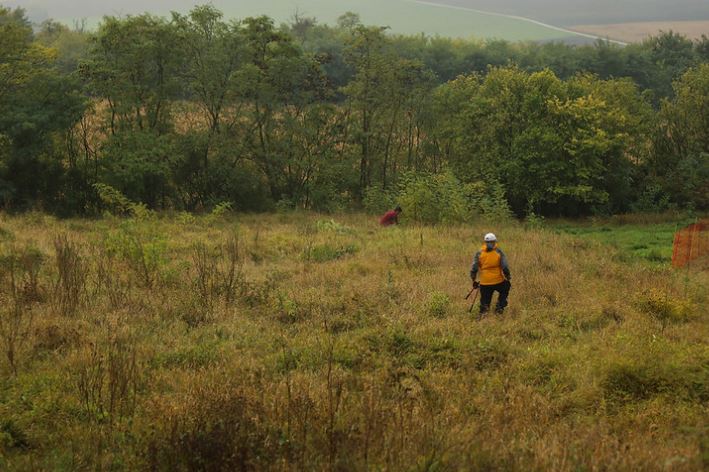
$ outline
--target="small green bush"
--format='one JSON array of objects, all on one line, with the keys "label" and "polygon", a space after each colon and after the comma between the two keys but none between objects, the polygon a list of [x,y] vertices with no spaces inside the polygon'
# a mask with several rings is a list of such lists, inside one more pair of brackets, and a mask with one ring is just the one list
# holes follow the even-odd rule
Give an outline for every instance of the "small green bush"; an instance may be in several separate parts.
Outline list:
[{"label": "small green bush", "polygon": [[11,420],[4,420],[0,425],[0,451],[14,449],[28,449],[30,445],[29,439],[26,433],[15,423]]},{"label": "small green bush", "polygon": [[176,218],[177,222],[182,225],[186,226],[191,225],[196,223],[196,217],[192,214],[188,212],[183,211],[178,214]]},{"label": "small green bush", "polygon": [[510,354],[506,344],[493,340],[489,340],[476,343],[469,348],[467,361],[469,366],[477,370],[484,370],[496,368],[504,364],[509,360]]},{"label": "small green bush", "polygon": [[403,328],[398,327],[388,333],[387,334],[385,344],[388,351],[395,356],[402,356],[411,353],[415,348],[415,344],[409,335],[405,332]]},{"label": "small green bush", "polygon": [[404,216],[418,222],[431,224],[438,223],[447,223],[468,221],[472,216],[472,208],[471,203],[464,191],[463,186],[457,178],[450,171],[438,174],[426,174],[409,172],[402,175],[399,184],[399,191],[398,200],[404,210]]},{"label": "small green bush", "polygon": [[131,220],[127,220],[120,225],[119,229],[108,233],[104,240],[104,247],[107,253],[122,258],[136,273],[144,286],[152,287],[159,278],[167,260],[167,242],[164,236],[155,231],[152,225],[142,226]]},{"label": "small green bush", "polygon": [[437,291],[430,294],[428,300],[426,310],[429,315],[435,318],[441,318],[445,317],[448,313],[450,305],[450,298],[447,294]]},{"label": "small green bush", "polygon": [[673,297],[661,290],[653,288],[639,296],[636,302],[637,308],[642,312],[649,315],[660,322],[663,329],[670,323],[679,323],[688,321],[691,317],[692,311],[692,304],[688,301],[680,300]]},{"label": "small green bush", "polygon": [[165,368],[173,368],[175,367],[187,369],[197,369],[211,366],[217,362],[219,355],[218,346],[219,348],[219,342],[208,342],[180,348],[174,351],[159,354],[154,361],[154,365]]},{"label": "small green bush", "polygon": [[101,183],[95,183],[93,186],[98,195],[99,199],[104,207],[111,215],[120,216],[129,214],[132,202],[121,192],[109,185]]},{"label": "small green bush", "polygon": [[339,223],[332,219],[327,220],[318,220],[316,223],[316,227],[319,232],[332,232],[340,234],[351,234],[353,231],[353,229],[340,223]]},{"label": "small green bush", "polygon": [[395,192],[385,190],[380,187],[375,185],[367,188],[364,193],[363,200],[363,206],[368,213],[376,214],[380,214],[395,207],[396,205],[396,196]]},{"label": "small green bush", "polygon": [[159,421],[152,424],[142,439],[143,453],[146,470],[261,470],[266,468],[278,442],[275,432],[269,431],[263,424],[262,407],[257,399],[245,392],[236,382],[213,383],[207,385],[199,384],[190,390],[190,394],[175,404],[165,405]]},{"label": "small green bush", "polygon": [[606,398],[613,401],[624,402],[644,400],[659,392],[663,388],[664,380],[655,372],[647,366],[639,366],[627,364],[618,364],[610,367],[607,372],[603,380],[602,385]]},{"label": "small green bush", "polygon": [[[479,181],[472,183],[466,184],[463,191],[469,202],[471,211],[475,214],[497,221],[509,220],[513,216],[507,200],[504,187],[500,182],[496,181],[485,182]],[[539,223],[538,219],[535,223]]]},{"label": "small green bush", "polygon": [[15,237],[12,231],[1,226],[0,227],[0,242],[7,241],[12,241],[16,238]]},{"label": "small green bush", "polygon": [[677,365],[664,362],[651,361],[641,362],[620,361],[607,367],[602,383],[605,398],[609,401],[622,404],[647,400],[658,395],[666,395],[674,400],[705,401],[709,398],[709,377],[705,366],[683,362]]},{"label": "small green bush", "polygon": [[339,246],[335,247],[328,244],[321,244],[323,245],[310,246],[305,249],[303,253],[303,260],[321,263],[339,259],[348,255],[355,254],[359,249],[353,244]]},{"label": "small green bush", "polygon": [[209,214],[206,219],[209,224],[213,224],[226,218],[233,210],[233,206],[231,202],[224,201],[216,204],[213,208]]}]

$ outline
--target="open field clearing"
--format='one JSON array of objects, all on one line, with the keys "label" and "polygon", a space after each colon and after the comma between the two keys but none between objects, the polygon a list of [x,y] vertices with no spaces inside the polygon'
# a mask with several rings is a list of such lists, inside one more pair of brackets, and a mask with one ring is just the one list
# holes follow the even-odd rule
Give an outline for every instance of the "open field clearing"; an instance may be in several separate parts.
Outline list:
[{"label": "open field clearing", "polygon": [[644,261],[664,265],[670,264],[672,257],[674,236],[676,231],[689,224],[694,223],[694,219],[689,218],[682,220],[645,224],[637,222],[621,223],[611,220],[605,220],[584,223],[578,222],[555,222],[549,226],[563,233],[577,236],[599,242],[614,247],[619,253],[621,258],[630,262]]},{"label": "open field clearing", "polygon": [[672,31],[683,35],[690,39],[699,39],[704,35],[709,36],[709,21],[665,21],[661,22],[648,22],[626,23],[599,25],[582,25],[570,27],[572,30],[584,33],[596,35],[602,37],[627,42],[640,42],[651,36],[655,36],[663,32]]},{"label": "open field clearing", "polygon": [[[612,246],[552,230],[527,229],[516,223],[426,227],[411,225],[381,229],[373,217],[354,215],[331,217],[308,213],[248,216],[178,214],[170,218],[139,212],[140,219],[58,220],[44,215],[0,216],[0,353],[0,470],[24,470],[702,470],[709,462],[709,321],[706,271],[674,271],[667,265],[635,261]],[[513,277],[509,308],[501,318],[492,315],[477,323],[468,313],[469,263],[482,235],[493,229],[509,258]]]}]

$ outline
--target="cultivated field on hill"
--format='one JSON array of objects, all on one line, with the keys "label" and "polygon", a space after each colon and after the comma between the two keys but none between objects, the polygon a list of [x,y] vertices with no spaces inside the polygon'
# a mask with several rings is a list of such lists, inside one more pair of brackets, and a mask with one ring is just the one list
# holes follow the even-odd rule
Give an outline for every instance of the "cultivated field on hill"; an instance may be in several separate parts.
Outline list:
[{"label": "cultivated field on hill", "polygon": [[476,9],[526,17],[561,26],[584,24],[602,24],[626,22],[659,21],[709,20],[709,3],[704,0],[674,0],[670,2],[663,0],[427,0],[435,3]]},{"label": "cultivated field on hill", "polygon": [[[675,271],[666,264],[627,257],[624,251],[596,240],[511,222],[429,227],[410,224],[382,229],[372,217],[360,215],[327,216],[305,213],[231,217],[220,210],[200,218],[186,213],[159,217],[137,206],[133,218],[58,220],[38,213],[0,217],[0,470],[700,470],[709,464],[709,356],[708,273]],[[513,269],[511,304],[503,317],[490,316],[477,323],[468,312],[469,264],[482,233],[496,231]]]},{"label": "cultivated field on hill", "polygon": [[570,27],[576,31],[626,42],[640,42],[651,36],[656,36],[663,32],[672,31],[683,35],[690,39],[699,40],[704,35],[709,36],[709,21],[664,21],[662,22],[650,22],[622,23],[602,25],[582,25]]}]

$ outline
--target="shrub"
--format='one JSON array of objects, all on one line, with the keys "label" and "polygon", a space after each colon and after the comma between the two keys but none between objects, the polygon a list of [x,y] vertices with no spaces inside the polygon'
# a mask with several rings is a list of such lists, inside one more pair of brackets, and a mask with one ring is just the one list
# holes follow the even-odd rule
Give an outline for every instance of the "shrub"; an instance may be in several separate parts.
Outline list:
[{"label": "shrub", "polygon": [[276,202],[275,207],[276,212],[281,213],[287,213],[292,212],[295,208],[295,204],[292,200],[287,198],[283,198]]},{"label": "shrub", "polygon": [[603,376],[602,387],[607,400],[620,404],[643,401],[659,395],[665,395],[674,401],[694,401],[704,402],[709,400],[709,379],[707,372],[706,360],[702,359],[695,360],[683,358],[675,361],[657,358],[653,359],[631,361],[625,360],[616,362],[608,366]]},{"label": "shrub", "polygon": [[160,206],[168,206],[177,193],[174,187],[174,171],[171,167],[176,151],[174,144],[174,135],[135,130],[119,132],[115,135],[109,135],[103,144],[100,162],[100,180],[125,195],[131,202],[142,202],[153,208]]},{"label": "shrub", "polygon": [[510,357],[510,353],[506,345],[498,340],[491,340],[478,342],[472,345],[469,350],[467,364],[478,370],[494,369],[506,363]]},{"label": "shrub", "polygon": [[150,220],[156,218],[156,213],[149,209],[147,205],[141,202],[136,203],[130,200],[118,190],[106,184],[96,182],[93,186],[98,195],[100,200],[108,214],[114,216],[130,216],[140,221]]},{"label": "shrub", "polygon": [[205,321],[211,318],[217,304],[222,299],[227,304],[231,304],[238,296],[244,296],[246,289],[246,283],[243,270],[243,257],[240,240],[237,235],[231,235],[225,243],[214,246],[209,246],[201,242],[194,245],[192,249],[193,274],[192,279],[193,291],[196,297],[197,307],[204,316],[201,318]]},{"label": "shrub", "polygon": [[353,229],[349,227],[339,223],[332,219],[327,220],[317,220],[316,225],[317,230],[321,232],[334,232],[340,234],[351,234],[353,231]]},{"label": "shrub", "polygon": [[79,251],[78,245],[68,239],[66,234],[55,237],[54,241],[54,245],[56,253],[56,265],[58,274],[58,278],[55,287],[55,298],[58,304],[60,311],[63,315],[70,315],[75,313],[86,294],[86,282],[88,275],[88,265]]},{"label": "shrub", "polygon": [[310,245],[305,248],[302,256],[304,260],[320,263],[338,259],[348,255],[354,254],[359,250],[354,244],[336,246],[332,246],[328,244],[323,244],[314,246]]},{"label": "shrub", "polygon": [[16,423],[11,420],[4,420],[0,425],[0,451],[7,449],[28,449],[31,445],[28,437],[25,431],[19,427]]},{"label": "shrub", "polygon": [[122,223],[117,231],[109,233],[105,239],[104,246],[107,252],[117,255],[125,261],[138,276],[144,286],[149,288],[153,286],[159,277],[161,270],[166,263],[167,244],[165,238],[156,232],[150,224],[145,230],[133,221],[129,220]]},{"label": "shrub", "polygon": [[136,408],[138,392],[143,380],[143,364],[139,357],[135,341],[132,337],[121,333],[108,332],[105,337],[96,341],[77,354],[72,369],[73,384],[76,388],[83,409],[90,419],[111,424],[118,418],[131,416]]},{"label": "shrub", "polygon": [[7,241],[11,241],[15,239],[15,236],[12,231],[1,226],[0,227],[0,242]]},{"label": "shrub", "polygon": [[527,228],[534,229],[538,229],[543,227],[545,221],[544,217],[537,214],[530,210],[525,217],[525,224]]},{"label": "shrub", "polygon": [[386,344],[387,350],[394,356],[401,357],[412,352],[415,348],[415,343],[403,328],[397,327],[388,333],[387,332]]},{"label": "shrub", "polygon": [[396,206],[396,196],[394,192],[385,190],[378,186],[371,186],[365,189],[362,203],[366,211],[373,214],[380,214]]},{"label": "shrub", "polygon": [[271,450],[278,442],[278,438],[272,437],[262,423],[264,417],[258,396],[250,395],[236,382],[223,383],[223,379],[218,382],[200,382],[194,385],[189,395],[174,403],[156,406],[161,412],[160,420],[151,425],[151,430],[144,438],[143,456],[149,470],[258,470],[270,464]]},{"label": "shrub", "polygon": [[471,203],[464,191],[463,186],[451,172],[446,172],[438,174],[425,174],[409,172],[404,174],[400,179],[398,200],[404,211],[404,216],[423,223],[446,223],[468,221],[472,215]]},{"label": "shrub", "polygon": [[448,295],[442,292],[437,291],[430,294],[428,300],[426,308],[427,313],[431,316],[437,318],[441,318],[445,317],[448,313],[449,308],[450,304],[450,299]]},{"label": "shrub", "polygon": [[17,374],[18,355],[21,348],[27,343],[33,324],[33,304],[41,299],[39,284],[39,274],[45,258],[41,252],[32,246],[26,246],[20,249],[11,248],[0,257],[0,342],[13,374]]},{"label": "shrub", "polygon": [[191,213],[184,211],[183,211],[178,214],[176,218],[179,224],[186,226],[195,224],[196,222],[196,217]]},{"label": "shrub", "polygon": [[231,202],[225,202],[221,202],[215,205],[208,217],[209,222],[212,223],[223,219],[231,213],[233,209],[233,206]]},{"label": "shrub", "polygon": [[476,214],[497,221],[503,221],[512,218],[512,212],[506,199],[504,186],[500,182],[496,181],[486,182],[479,181],[465,185],[463,191],[470,204],[471,211]]},{"label": "shrub", "polygon": [[633,212],[642,213],[660,213],[671,209],[672,205],[670,196],[663,190],[662,186],[651,182],[639,196],[636,202],[630,206]]},{"label": "shrub", "polygon": [[130,279],[119,266],[116,254],[103,248],[98,251],[96,259],[97,270],[96,271],[96,283],[98,293],[105,293],[112,308],[116,309],[126,304],[131,288],[131,283]]},{"label": "shrub", "polygon": [[303,310],[299,305],[297,301],[279,292],[277,299],[277,307],[278,318],[282,323],[287,324],[295,323],[296,322],[303,318]]},{"label": "shrub", "polygon": [[651,365],[639,365],[620,363],[609,367],[602,382],[605,397],[609,400],[622,403],[645,400],[669,387],[668,383],[658,368]]},{"label": "shrub", "polygon": [[649,315],[660,322],[663,330],[671,323],[676,323],[685,322],[690,319],[692,311],[692,306],[690,302],[673,298],[666,293],[658,289],[653,288],[639,296],[636,301],[636,305],[640,311]]},{"label": "shrub", "polygon": [[95,183],[93,186],[98,195],[99,199],[110,215],[121,216],[129,214],[132,203],[125,195],[111,186],[103,183]]},{"label": "shrub", "polygon": [[199,310],[202,312],[205,321],[212,317],[216,302],[218,301],[220,291],[219,282],[219,254],[216,250],[209,248],[203,243],[198,243],[193,248],[192,258],[194,271],[192,283]]},{"label": "shrub", "polygon": [[218,361],[219,355],[219,343],[214,340],[209,342],[204,342],[191,346],[182,347],[174,351],[163,353],[157,356],[153,363],[157,366],[164,368],[173,368],[196,369],[208,367],[213,365]]}]

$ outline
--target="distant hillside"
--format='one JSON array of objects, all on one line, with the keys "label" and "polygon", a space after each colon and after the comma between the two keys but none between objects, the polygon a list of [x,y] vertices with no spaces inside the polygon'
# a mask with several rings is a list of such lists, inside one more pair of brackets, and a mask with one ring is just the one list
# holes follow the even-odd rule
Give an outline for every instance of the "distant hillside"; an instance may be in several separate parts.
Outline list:
[{"label": "distant hillside", "polygon": [[[569,28],[579,32],[622,40],[634,40],[646,34],[633,27],[633,35],[616,34],[617,27],[610,32],[602,25],[648,22],[673,22],[687,20],[709,20],[709,0],[564,0],[238,0],[213,0],[210,2],[233,18],[267,15],[279,22],[288,21],[296,12],[303,16],[315,17],[322,23],[333,24],[339,16],[348,11],[358,13],[365,24],[390,26],[394,33],[439,35],[453,37],[472,37],[543,41],[560,40],[571,43],[590,42],[595,38],[565,30]],[[40,22],[48,18],[54,18],[70,24],[77,19],[86,19],[90,26],[95,26],[104,15],[121,15],[138,14],[146,11],[166,16],[173,10],[185,12],[196,4],[209,3],[208,0],[127,0],[115,1],[77,0],[0,0],[0,5],[25,7],[33,21]],[[577,27],[577,25],[594,25],[591,27]]]},{"label": "distant hillside", "polygon": [[[333,24],[339,16],[348,11],[358,13],[365,24],[390,26],[394,33],[415,34],[422,33],[453,37],[472,37],[543,41],[555,40],[584,41],[592,40],[581,35],[518,18],[510,18],[503,15],[487,13],[408,0],[241,0],[237,2],[224,0],[213,0],[213,4],[231,17],[240,18],[265,14],[279,21],[289,21],[297,11],[300,15],[318,18],[319,22]],[[25,7],[32,19],[38,22],[48,18],[54,18],[70,24],[76,19],[87,19],[90,26],[95,26],[103,15],[121,15],[136,14],[148,11],[166,16],[172,10],[187,11],[194,5],[207,1],[183,0],[126,0],[118,2],[100,2],[89,0],[0,0],[0,4]]]},{"label": "distant hillside", "polygon": [[660,21],[709,20],[709,0],[541,0],[427,0],[436,3],[523,16],[559,26],[567,26],[585,24],[601,24],[635,22]]},{"label": "distant hillside", "polygon": [[691,39],[698,40],[704,35],[709,35],[709,21],[653,21],[651,22],[636,22],[613,24],[591,25],[582,25],[571,27],[571,29],[581,32],[622,41],[628,43],[635,42],[639,42],[651,36],[657,35],[661,32],[666,31],[672,31],[683,35]]}]

